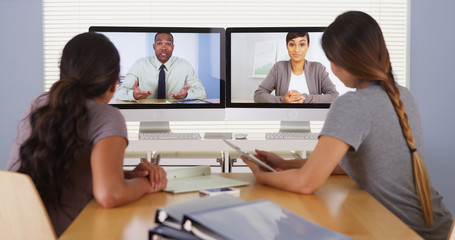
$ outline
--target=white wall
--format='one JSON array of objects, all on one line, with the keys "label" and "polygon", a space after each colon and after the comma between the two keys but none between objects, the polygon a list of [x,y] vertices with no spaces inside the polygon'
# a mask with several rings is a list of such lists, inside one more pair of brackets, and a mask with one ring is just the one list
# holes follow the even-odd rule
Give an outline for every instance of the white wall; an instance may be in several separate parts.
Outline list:
[{"label": "white wall", "polygon": [[455,80],[453,76],[455,49],[453,41],[455,37],[455,30],[453,26],[455,19],[453,12],[455,8],[455,0],[438,0],[428,1],[420,0],[411,2],[411,36],[410,67],[411,89],[419,104],[421,110],[424,132],[426,160],[432,183],[445,198],[445,202],[453,214],[455,214],[455,165],[454,139],[455,131],[455,101],[454,96]]},{"label": "white wall", "polygon": [[0,0],[0,30],[1,34],[0,43],[0,72],[1,78],[0,110],[1,114],[0,121],[0,169],[5,169],[12,143],[16,133],[17,125],[28,103],[39,93],[43,91],[43,49],[42,16],[42,2],[34,0]]}]

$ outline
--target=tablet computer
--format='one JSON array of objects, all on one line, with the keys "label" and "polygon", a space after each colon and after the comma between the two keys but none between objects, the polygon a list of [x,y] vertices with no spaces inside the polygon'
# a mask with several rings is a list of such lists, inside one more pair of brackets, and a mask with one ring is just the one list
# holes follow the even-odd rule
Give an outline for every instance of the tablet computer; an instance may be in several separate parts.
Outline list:
[{"label": "tablet computer", "polygon": [[200,193],[206,195],[211,196],[223,194],[230,194],[236,196],[240,196],[240,190],[235,188],[227,187],[223,188],[209,189],[204,190],[200,190]]},{"label": "tablet computer", "polygon": [[268,170],[272,172],[277,172],[275,169],[268,165],[267,164],[248,152],[240,148],[229,141],[225,139],[222,140],[225,142],[231,147],[239,153],[263,168]]}]

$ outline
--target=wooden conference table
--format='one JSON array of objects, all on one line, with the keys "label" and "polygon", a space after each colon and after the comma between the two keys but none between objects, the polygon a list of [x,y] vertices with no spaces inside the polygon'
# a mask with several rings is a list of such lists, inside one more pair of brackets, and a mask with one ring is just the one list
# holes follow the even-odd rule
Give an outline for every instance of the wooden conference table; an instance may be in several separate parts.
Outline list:
[{"label": "wooden conference table", "polygon": [[[269,187],[255,182],[254,174],[249,173],[222,173],[218,175],[251,182],[250,186],[240,187],[241,192],[240,197],[247,201],[266,199],[276,203],[308,220],[343,234],[350,236],[355,239],[421,239],[418,235],[365,191],[361,189],[347,176],[331,176],[325,185],[313,195],[296,194]],[[62,235],[60,239],[148,239],[148,230],[156,226],[154,222],[155,210],[159,207],[186,201],[201,197],[197,192],[178,194],[160,193],[148,194],[134,202],[123,206],[111,209],[104,209],[93,199]]]}]

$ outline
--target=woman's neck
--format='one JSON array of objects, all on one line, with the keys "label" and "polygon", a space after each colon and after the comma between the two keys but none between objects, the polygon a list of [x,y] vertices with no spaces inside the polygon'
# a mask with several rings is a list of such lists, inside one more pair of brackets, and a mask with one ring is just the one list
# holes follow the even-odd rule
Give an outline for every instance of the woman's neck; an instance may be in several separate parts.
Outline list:
[{"label": "woman's neck", "polygon": [[371,82],[372,81],[362,80],[358,80],[355,87],[358,90],[363,89],[367,87],[368,87]]},{"label": "woman's neck", "polygon": [[294,73],[296,75],[301,75],[304,71],[305,63],[304,59],[303,61],[292,61],[291,59],[291,67],[292,73]]},{"label": "woman's neck", "polygon": [[100,104],[107,104],[109,102],[112,97],[113,96],[107,93],[106,93],[102,95],[94,98],[89,99]]}]

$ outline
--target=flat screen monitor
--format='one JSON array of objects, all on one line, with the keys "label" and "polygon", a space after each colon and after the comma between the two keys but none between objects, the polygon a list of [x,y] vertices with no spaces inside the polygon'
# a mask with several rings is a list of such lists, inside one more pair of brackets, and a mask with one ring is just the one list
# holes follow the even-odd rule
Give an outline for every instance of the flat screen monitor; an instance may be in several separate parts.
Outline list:
[{"label": "flat screen monitor", "polygon": [[[169,121],[182,121],[225,120],[225,28],[158,27],[127,27],[105,26],[91,26],[89,31],[103,34],[111,40],[118,50],[120,55],[120,81],[114,96],[109,104],[119,108],[125,117],[126,121],[141,121],[141,127],[147,125],[157,127],[156,131],[169,131]],[[164,99],[158,99],[158,84],[161,72],[159,66],[165,61],[165,81],[166,91]],[[148,92],[147,97],[141,96],[137,100],[133,92],[136,87],[143,92]],[[179,94],[186,84],[188,88],[184,98],[171,96],[169,94]],[[167,44],[173,44],[172,49],[160,50]],[[160,37],[155,45],[157,33],[166,33]],[[171,36],[172,42],[167,41],[167,36]],[[133,86],[135,81],[139,86]]]},{"label": "flat screen monitor", "polygon": [[[323,51],[321,44],[321,38],[325,27],[263,27],[259,28],[226,28],[227,79],[226,86],[226,120],[246,120],[281,121],[281,131],[309,131],[309,121],[323,121],[328,111],[330,104],[335,97],[333,91],[334,87],[339,95],[352,90],[345,87],[341,81],[332,73],[330,64]],[[284,103],[282,95],[290,90],[296,90],[300,93],[306,93],[306,99],[311,102],[296,103]],[[292,73],[291,55],[292,53],[296,62],[302,61],[302,55],[306,61],[302,72]],[[305,32],[309,35],[309,43],[305,57],[304,51],[305,45],[301,41],[307,37],[292,37],[301,35]],[[300,43],[292,41],[291,47],[299,50],[288,49],[287,33],[301,33],[288,36]],[[327,77],[333,83],[333,87],[328,87]],[[301,68],[296,66],[297,71]]]}]

